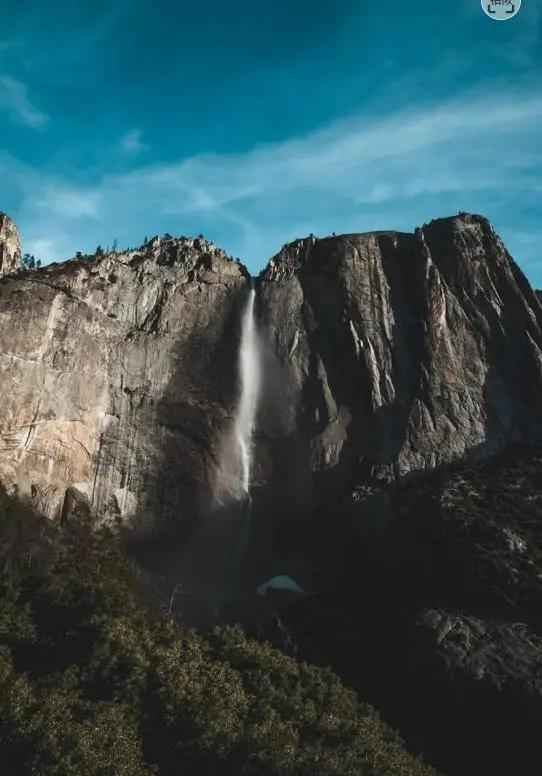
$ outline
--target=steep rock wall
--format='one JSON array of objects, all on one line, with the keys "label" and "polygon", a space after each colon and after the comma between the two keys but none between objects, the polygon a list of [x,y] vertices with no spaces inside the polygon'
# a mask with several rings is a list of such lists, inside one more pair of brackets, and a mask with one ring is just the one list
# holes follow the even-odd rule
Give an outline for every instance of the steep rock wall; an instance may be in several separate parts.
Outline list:
[{"label": "steep rock wall", "polygon": [[413,234],[390,232],[345,235],[323,239],[309,238],[285,246],[259,277],[259,311],[261,330],[266,333],[274,373],[281,374],[262,406],[258,459],[261,480],[282,481],[289,492],[302,488],[301,502],[310,504],[364,481],[392,481],[420,471],[429,470],[465,455],[487,457],[510,442],[542,439],[542,305],[486,218],[462,213],[456,217],[433,221]]},{"label": "steep rock wall", "polygon": [[0,279],[0,386],[2,409],[0,420],[0,480],[8,487],[31,496],[38,507],[50,515],[61,514],[67,487],[72,487],[102,516],[124,519],[136,515],[143,523],[188,518],[212,488],[218,462],[215,448],[222,427],[230,422],[236,391],[236,351],[238,335],[238,296],[247,284],[246,270],[205,240],[156,240],[137,251],[108,255],[96,261],[73,261]]}]

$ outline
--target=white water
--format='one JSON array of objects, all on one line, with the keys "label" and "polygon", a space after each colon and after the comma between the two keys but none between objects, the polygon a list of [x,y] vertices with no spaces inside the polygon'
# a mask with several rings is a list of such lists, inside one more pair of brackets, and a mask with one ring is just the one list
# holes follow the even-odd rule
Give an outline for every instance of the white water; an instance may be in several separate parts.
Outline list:
[{"label": "white water", "polygon": [[254,429],[261,381],[261,359],[259,339],[254,317],[255,289],[251,288],[246,306],[243,314],[241,340],[239,356],[239,363],[241,390],[240,399],[235,420],[235,432],[240,454],[241,471],[240,476],[240,483],[243,496],[250,496],[250,491],[253,456],[252,438]]}]

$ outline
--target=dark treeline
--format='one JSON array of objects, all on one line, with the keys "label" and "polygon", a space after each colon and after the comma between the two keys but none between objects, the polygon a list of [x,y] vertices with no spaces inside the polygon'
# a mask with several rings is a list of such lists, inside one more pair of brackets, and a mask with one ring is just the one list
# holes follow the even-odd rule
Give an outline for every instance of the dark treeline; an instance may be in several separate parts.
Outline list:
[{"label": "dark treeline", "polygon": [[399,737],[330,671],[296,661],[267,644],[248,639],[238,627],[217,629],[205,637],[180,625],[144,604],[134,565],[126,558],[116,535],[108,528],[94,528],[88,518],[71,519],[62,526],[38,517],[25,505],[0,492],[0,748],[3,763],[10,763],[10,776],[125,776],[226,774],[372,776],[429,776],[435,772],[406,752]]}]

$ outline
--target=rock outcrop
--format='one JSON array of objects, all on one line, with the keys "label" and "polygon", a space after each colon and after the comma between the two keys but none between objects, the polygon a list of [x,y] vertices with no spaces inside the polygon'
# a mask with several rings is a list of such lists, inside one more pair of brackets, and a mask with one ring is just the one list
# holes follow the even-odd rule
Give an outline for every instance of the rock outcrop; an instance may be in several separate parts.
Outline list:
[{"label": "rock outcrop", "polygon": [[21,244],[18,231],[14,222],[5,213],[0,213],[0,277],[7,274],[17,272],[22,266],[22,259]]},{"label": "rock outcrop", "polygon": [[51,516],[62,515],[65,497],[75,488],[101,517],[124,519],[135,515],[145,524],[149,521],[181,521],[193,516],[198,500],[207,498],[218,463],[216,448],[223,427],[229,422],[235,401],[239,298],[247,283],[246,270],[204,239],[155,239],[138,250],[107,255],[94,261],[75,260],[3,278],[0,282],[0,385],[2,408],[0,423],[0,480],[10,489],[31,497],[40,510]]},{"label": "rock outcrop", "polygon": [[[492,455],[511,442],[542,439],[542,305],[486,218],[461,213],[458,217],[436,220],[410,234],[390,232],[345,235],[323,239],[309,238],[286,245],[259,278],[259,306],[261,326],[281,377],[265,400],[260,427],[260,463],[262,479],[295,480],[295,488],[305,487],[305,501],[321,503],[327,492],[332,500],[356,483],[389,483],[467,456],[483,458]],[[269,473],[274,465],[281,478]]]}]

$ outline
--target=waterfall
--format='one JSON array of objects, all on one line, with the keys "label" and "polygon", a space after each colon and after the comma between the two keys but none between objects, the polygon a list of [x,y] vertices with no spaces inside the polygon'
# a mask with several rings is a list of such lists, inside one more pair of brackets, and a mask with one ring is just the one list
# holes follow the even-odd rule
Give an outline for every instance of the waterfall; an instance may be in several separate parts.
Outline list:
[{"label": "waterfall", "polygon": [[241,469],[240,474],[240,485],[243,497],[250,497],[251,472],[253,459],[252,438],[257,409],[261,378],[260,349],[259,340],[254,317],[254,310],[256,293],[252,283],[242,320],[242,327],[239,357],[240,389],[240,399],[235,420],[235,433],[239,449]]}]

